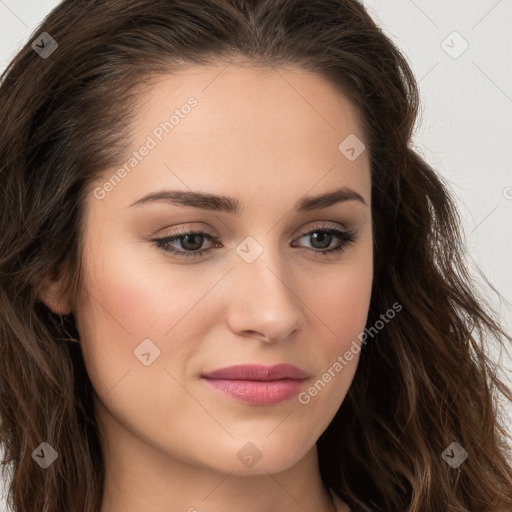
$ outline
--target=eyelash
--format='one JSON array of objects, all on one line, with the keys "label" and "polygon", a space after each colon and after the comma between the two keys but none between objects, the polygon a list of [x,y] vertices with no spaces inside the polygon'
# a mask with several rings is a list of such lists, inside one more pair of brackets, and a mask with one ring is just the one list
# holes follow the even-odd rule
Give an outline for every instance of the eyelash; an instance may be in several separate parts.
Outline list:
[{"label": "eyelash", "polygon": [[[162,238],[150,240],[157,247],[168,253],[171,253],[172,257],[184,258],[191,257],[199,257],[212,249],[204,249],[196,251],[181,251],[173,249],[168,249],[170,242],[178,240],[188,235],[200,235],[205,236],[215,243],[219,243],[220,239],[211,231],[180,228],[169,236]],[[356,242],[358,238],[357,234],[355,230],[343,230],[334,226],[321,225],[301,234],[298,238],[299,239],[305,236],[320,232],[333,234],[342,242],[340,246],[326,250],[322,250],[306,248],[299,248],[299,250],[325,256],[336,254],[340,254],[350,245]]]}]

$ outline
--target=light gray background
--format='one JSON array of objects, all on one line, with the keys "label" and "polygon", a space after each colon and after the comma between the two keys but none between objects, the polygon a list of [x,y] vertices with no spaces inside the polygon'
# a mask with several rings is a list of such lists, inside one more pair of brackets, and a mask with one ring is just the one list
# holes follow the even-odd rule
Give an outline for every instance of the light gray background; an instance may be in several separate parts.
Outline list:
[{"label": "light gray background", "polygon": [[[510,55],[512,48],[512,0],[364,0],[372,16],[406,55],[419,82],[422,96],[422,114],[414,140],[421,153],[448,181],[459,204],[469,255],[483,270],[492,284],[505,299],[512,302],[512,151],[512,59]],[[43,19],[59,2],[55,0],[0,0],[0,66],[2,70]],[[512,331],[511,309],[500,301],[494,293],[487,291],[486,295],[508,329]],[[499,361],[509,372],[512,368],[511,360],[505,357]],[[507,406],[505,413],[511,416],[512,408]]]}]

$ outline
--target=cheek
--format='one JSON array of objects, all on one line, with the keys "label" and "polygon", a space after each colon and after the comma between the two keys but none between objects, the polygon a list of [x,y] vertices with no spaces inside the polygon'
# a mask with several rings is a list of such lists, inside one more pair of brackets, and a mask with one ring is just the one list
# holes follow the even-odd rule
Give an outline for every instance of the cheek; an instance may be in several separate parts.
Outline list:
[{"label": "cheek", "polygon": [[314,381],[299,398],[299,402],[318,418],[324,418],[326,422],[334,415],[344,399],[356,372],[361,350],[361,336],[366,326],[371,295],[373,275],[373,262],[370,251],[353,252],[353,257],[344,264],[337,266],[336,270],[331,269],[316,282],[315,288],[303,294],[317,318],[315,341],[317,346],[311,356],[315,359],[318,372]]},{"label": "cheek", "polygon": [[104,247],[101,251],[102,255],[101,263],[88,271],[86,277],[86,290],[91,293],[85,293],[82,310],[88,310],[93,317],[100,317],[101,321],[111,325],[114,330],[121,330],[130,335],[133,340],[143,339],[152,335],[161,338],[178,322],[182,319],[208,290],[211,285],[195,273],[185,272],[176,267],[176,271],[170,271],[172,264],[164,260],[160,261],[151,260],[139,249],[127,250],[128,256],[118,254],[115,247],[108,248]]},{"label": "cheek", "polygon": [[310,293],[307,299],[317,317],[315,335],[315,350],[310,353],[317,369],[315,377],[298,397],[299,407],[308,412],[309,417],[316,418],[318,425],[318,436],[332,419],[343,401],[355,375],[361,351],[361,334],[365,329],[371,296],[372,280],[371,260],[352,266],[348,266],[341,271],[331,274],[331,279],[324,279],[323,293]]},{"label": "cheek", "polygon": [[341,350],[361,333],[365,327],[368,315],[372,286],[372,260],[368,259],[357,264],[344,267],[324,278],[321,290],[311,295],[309,301],[313,310],[317,311],[320,323],[324,325],[326,334],[324,338],[333,349]]},{"label": "cheek", "polygon": [[196,305],[220,276],[211,274],[207,276],[180,270],[170,271],[170,264],[164,260],[158,263],[141,255],[142,251],[130,250],[120,253],[117,245],[104,242],[100,250],[96,249],[96,257],[87,259],[89,264],[84,266],[84,285],[76,317],[86,366],[92,382],[100,395],[110,389],[129,371],[132,379],[135,371],[148,368],[137,358],[137,354],[150,352],[151,367],[172,366],[171,362],[186,359],[197,347],[194,340],[201,340],[203,331],[208,329],[207,317],[203,316],[201,322],[192,322],[195,310],[205,311]]}]

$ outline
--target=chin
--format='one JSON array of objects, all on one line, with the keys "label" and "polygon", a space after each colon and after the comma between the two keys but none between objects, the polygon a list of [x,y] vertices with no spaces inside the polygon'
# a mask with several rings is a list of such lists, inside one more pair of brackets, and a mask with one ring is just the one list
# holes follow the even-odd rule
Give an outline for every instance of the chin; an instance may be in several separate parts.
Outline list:
[{"label": "chin", "polygon": [[[237,475],[264,475],[270,473],[277,473],[285,471],[292,467],[296,464],[305,456],[308,451],[304,442],[297,444],[286,443],[287,438],[283,436],[276,436],[271,440],[272,435],[269,437],[261,437],[260,439],[248,438],[239,439],[235,440],[235,459],[229,457],[225,468],[227,471]],[[225,459],[225,457],[220,456],[217,460]]]}]

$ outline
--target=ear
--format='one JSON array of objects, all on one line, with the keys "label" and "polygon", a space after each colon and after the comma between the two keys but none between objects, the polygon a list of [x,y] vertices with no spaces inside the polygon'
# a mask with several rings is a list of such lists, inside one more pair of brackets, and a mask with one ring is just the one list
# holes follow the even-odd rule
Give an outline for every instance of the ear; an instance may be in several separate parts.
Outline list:
[{"label": "ear", "polygon": [[71,311],[71,304],[64,292],[64,279],[61,277],[57,278],[45,278],[42,289],[39,294],[40,300],[53,312],[60,315],[68,315]]}]

